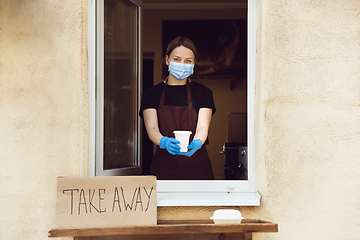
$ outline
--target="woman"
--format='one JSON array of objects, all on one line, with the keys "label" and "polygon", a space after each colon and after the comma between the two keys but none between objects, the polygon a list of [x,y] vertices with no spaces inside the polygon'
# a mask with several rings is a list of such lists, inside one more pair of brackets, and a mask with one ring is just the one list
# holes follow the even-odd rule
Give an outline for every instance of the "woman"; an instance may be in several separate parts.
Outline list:
[{"label": "woman", "polygon": [[[209,157],[208,156],[205,144],[207,142],[208,132],[212,116],[215,112],[215,108],[211,90],[203,85],[191,81],[188,77],[193,74],[193,70],[197,55],[197,51],[195,46],[191,40],[185,37],[177,37],[168,45],[164,62],[168,65],[169,75],[164,81],[143,92],[140,114],[143,118],[147,132],[151,141],[157,145],[155,153],[151,165],[150,174],[156,175],[158,180],[209,180],[214,178]],[[192,131],[188,148],[188,152],[180,152],[179,141],[174,138],[173,130],[185,130]]]}]

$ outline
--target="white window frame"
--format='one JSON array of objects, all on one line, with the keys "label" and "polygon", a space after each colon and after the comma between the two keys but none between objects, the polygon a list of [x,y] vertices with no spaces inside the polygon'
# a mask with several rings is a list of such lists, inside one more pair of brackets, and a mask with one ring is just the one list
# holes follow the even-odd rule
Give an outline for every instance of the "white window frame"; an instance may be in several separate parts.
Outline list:
[{"label": "white window frame", "polygon": [[[248,120],[248,180],[224,180],[192,181],[178,180],[174,181],[162,180],[157,180],[158,206],[260,206],[260,194],[256,191],[255,178],[255,147],[254,138],[255,134],[254,130],[255,116],[255,86],[256,64],[256,48],[257,26],[257,13],[258,5],[257,0],[248,0],[248,49],[247,86],[248,102],[247,106]],[[89,68],[89,105],[90,129],[89,176],[95,176],[95,166],[96,162],[95,149],[96,105],[95,99],[96,81],[96,33],[96,28],[97,24],[96,15],[96,2],[102,0],[88,0],[89,14],[88,28]]]}]

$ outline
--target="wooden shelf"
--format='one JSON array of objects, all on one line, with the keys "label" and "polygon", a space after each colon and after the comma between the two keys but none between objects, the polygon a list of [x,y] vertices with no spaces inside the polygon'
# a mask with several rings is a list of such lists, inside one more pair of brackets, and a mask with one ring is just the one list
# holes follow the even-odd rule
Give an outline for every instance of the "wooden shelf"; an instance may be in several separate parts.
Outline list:
[{"label": "wooden shelf", "polygon": [[133,239],[214,239],[220,239],[224,240],[229,239],[252,239],[252,232],[278,232],[278,224],[261,220],[253,219],[244,219],[240,224],[226,225],[215,224],[211,221],[202,220],[182,221],[163,221],[159,220],[157,225],[153,226],[138,226],[120,227],[98,228],[57,229],[53,229],[49,231],[49,237],[73,237],[77,240],[94,240]]}]

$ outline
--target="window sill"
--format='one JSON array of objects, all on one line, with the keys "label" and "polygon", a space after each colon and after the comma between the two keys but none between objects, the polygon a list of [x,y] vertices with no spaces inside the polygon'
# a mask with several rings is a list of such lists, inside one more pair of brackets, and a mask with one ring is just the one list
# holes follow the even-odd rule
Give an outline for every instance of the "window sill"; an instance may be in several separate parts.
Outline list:
[{"label": "window sill", "polygon": [[235,193],[234,192],[224,193],[170,193],[158,192],[157,197],[157,205],[160,206],[260,206],[260,201],[261,195],[257,192]]}]

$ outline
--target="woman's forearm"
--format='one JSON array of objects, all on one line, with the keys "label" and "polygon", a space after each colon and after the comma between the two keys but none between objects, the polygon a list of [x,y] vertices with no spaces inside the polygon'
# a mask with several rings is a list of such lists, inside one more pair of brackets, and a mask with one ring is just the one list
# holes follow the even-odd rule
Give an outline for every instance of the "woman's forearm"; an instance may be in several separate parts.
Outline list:
[{"label": "woman's forearm", "polygon": [[148,134],[149,138],[154,144],[159,145],[160,141],[163,136],[160,132],[158,126],[157,114],[157,110],[155,109],[145,109],[143,112],[143,116],[146,130]]},{"label": "woman's forearm", "polygon": [[202,143],[203,145],[208,136],[208,132],[211,120],[212,114],[212,109],[208,108],[201,108],[199,111],[198,116],[198,120],[197,125],[196,132],[194,136],[194,140],[199,139],[203,142]]},{"label": "woman's forearm", "polygon": [[194,140],[199,139],[203,142],[202,143],[203,145],[206,140],[208,136],[208,128],[204,127],[199,127],[201,128],[197,128],[196,131],[194,138],[193,138]]},{"label": "woman's forearm", "polygon": [[146,129],[148,134],[149,138],[154,144],[159,145],[160,141],[163,136],[159,131],[158,129],[151,128],[147,129],[149,128]]}]

